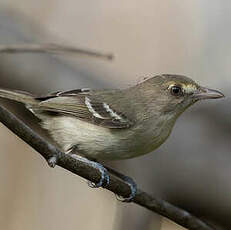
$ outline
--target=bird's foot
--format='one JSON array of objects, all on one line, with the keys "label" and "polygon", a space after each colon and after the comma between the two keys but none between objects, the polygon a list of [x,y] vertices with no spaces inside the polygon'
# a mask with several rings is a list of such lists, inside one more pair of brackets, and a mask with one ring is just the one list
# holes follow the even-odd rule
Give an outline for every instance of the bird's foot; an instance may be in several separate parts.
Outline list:
[{"label": "bird's foot", "polygon": [[120,178],[127,183],[130,188],[131,191],[129,197],[124,197],[116,194],[116,197],[118,201],[125,202],[131,202],[135,196],[137,191],[137,186],[133,179],[131,177],[125,176],[123,174],[123,178]]},{"label": "bird's foot", "polygon": [[126,183],[127,183],[130,188],[130,192],[131,191],[129,196],[127,197],[123,197],[116,194],[117,201],[118,200],[124,202],[131,202],[135,196],[137,192],[137,186],[133,179],[130,177],[126,176],[121,173],[120,173],[113,169],[108,167],[105,168],[109,171],[109,172],[122,180]]},{"label": "bird's foot", "polygon": [[59,158],[55,155],[53,156],[48,159],[47,160],[48,165],[52,168],[54,168],[56,166],[58,159]]},{"label": "bird's foot", "polygon": [[93,183],[95,182],[88,181],[88,185],[92,188],[95,188],[104,187],[109,184],[110,179],[109,176],[107,169],[103,167],[104,166],[99,163],[94,161],[92,161],[88,159],[83,157],[76,154],[70,154],[72,157],[83,162],[96,169],[101,173],[101,177],[98,183]]}]

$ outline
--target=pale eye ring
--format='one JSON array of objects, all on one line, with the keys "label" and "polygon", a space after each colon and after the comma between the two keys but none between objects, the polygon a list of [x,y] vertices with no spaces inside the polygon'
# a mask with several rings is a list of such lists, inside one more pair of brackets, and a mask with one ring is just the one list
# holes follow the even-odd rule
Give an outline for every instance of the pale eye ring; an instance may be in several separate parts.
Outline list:
[{"label": "pale eye ring", "polygon": [[183,95],[183,91],[181,86],[175,85],[174,85],[170,87],[170,93],[174,96],[179,96]]}]

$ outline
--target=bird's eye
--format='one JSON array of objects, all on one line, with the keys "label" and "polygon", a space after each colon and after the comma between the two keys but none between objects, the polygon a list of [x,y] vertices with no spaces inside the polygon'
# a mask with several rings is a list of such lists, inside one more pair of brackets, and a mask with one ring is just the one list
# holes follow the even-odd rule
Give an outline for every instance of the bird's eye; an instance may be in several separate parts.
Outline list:
[{"label": "bird's eye", "polygon": [[175,85],[171,87],[170,90],[171,94],[174,96],[181,96],[183,93],[183,91],[181,87],[176,85]]}]

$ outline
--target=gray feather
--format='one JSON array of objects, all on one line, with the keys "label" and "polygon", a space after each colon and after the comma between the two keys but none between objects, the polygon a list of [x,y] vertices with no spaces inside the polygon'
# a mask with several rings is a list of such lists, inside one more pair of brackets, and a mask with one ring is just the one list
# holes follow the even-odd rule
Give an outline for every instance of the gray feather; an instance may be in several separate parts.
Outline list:
[{"label": "gray feather", "polygon": [[38,104],[38,101],[33,98],[35,97],[31,94],[27,92],[14,90],[2,89],[0,89],[0,97],[12,100],[19,102],[20,102],[29,106],[30,105],[34,105]]}]

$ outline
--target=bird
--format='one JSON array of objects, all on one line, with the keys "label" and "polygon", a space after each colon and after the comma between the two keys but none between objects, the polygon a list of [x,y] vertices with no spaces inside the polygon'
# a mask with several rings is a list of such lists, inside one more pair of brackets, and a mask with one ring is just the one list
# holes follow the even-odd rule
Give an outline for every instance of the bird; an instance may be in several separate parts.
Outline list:
[{"label": "bird", "polygon": [[[162,74],[148,78],[141,82],[128,88],[122,89],[110,89],[94,90],[87,88],[78,89],[66,91],[60,91],[39,96],[27,92],[5,89],[0,89],[0,97],[8,99],[22,103],[31,112],[40,119],[42,127],[48,131],[61,151],[70,154],[100,170],[101,174],[101,181],[94,187],[101,187],[105,181],[109,184],[109,179],[107,171],[102,165],[96,162],[102,160],[120,160],[132,158],[149,153],[156,149],[167,140],[171,132],[178,117],[189,107],[198,101],[206,99],[216,99],[224,97],[224,94],[219,91],[201,86],[190,78],[182,75],[168,74]],[[131,183],[131,195],[128,200],[134,197],[136,190],[134,183]],[[50,160],[51,164],[55,163],[56,159],[54,158]]]}]

